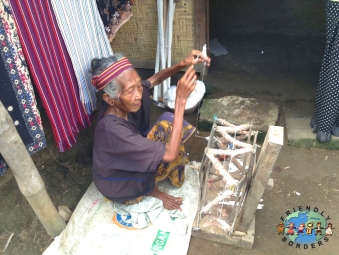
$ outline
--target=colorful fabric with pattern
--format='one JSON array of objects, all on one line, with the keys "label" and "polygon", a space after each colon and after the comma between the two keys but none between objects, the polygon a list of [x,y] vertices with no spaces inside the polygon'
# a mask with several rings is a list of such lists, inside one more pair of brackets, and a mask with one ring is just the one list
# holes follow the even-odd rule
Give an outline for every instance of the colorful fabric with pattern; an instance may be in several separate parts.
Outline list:
[{"label": "colorful fabric with pattern", "polygon": [[[0,52],[1,56],[0,61],[0,73],[2,77],[0,87],[0,100],[8,111],[21,138],[30,154],[32,154],[46,147],[46,141],[36,100],[31,80],[29,74],[26,61],[22,51],[21,45],[18,37],[14,20],[8,0],[0,0]],[[0,176],[6,171],[8,167],[4,159],[0,155]]]},{"label": "colorful fabric with pattern", "polygon": [[[181,146],[180,146],[178,158],[174,161],[170,163],[165,162],[161,162],[155,172],[155,179],[156,183],[168,178],[175,187],[181,187],[184,182],[185,177],[184,173],[185,168],[185,164],[189,162],[183,143],[194,133],[195,129],[193,126],[184,120],[183,126]],[[154,141],[160,141],[166,144],[169,142],[170,136],[172,130],[173,120],[173,114],[168,112],[162,114],[155,124],[153,125],[148,133],[147,138]]]},{"label": "colorful fabric with pattern", "polygon": [[125,24],[133,15],[131,8],[132,5],[134,5],[135,0],[96,0],[99,12],[103,22],[107,36],[110,42],[113,40],[117,32],[123,24]]},{"label": "colorful fabric with pattern", "polygon": [[81,129],[89,126],[90,122],[89,117],[86,113],[83,106],[80,101],[79,90],[73,67],[59,29],[57,23],[50,1],[39,0],[33,1],[24,0],[24,1],[9,0],[13,14],[17,27],[18,34],[33,80],[41,99],[51,124],[56,142],[60,151],[65,151],[75,144],[76,140],[76,136]]},{"label": "colorful fabric with pattern", "polygon": [[[185,179],[185,166],[189,161],[183,144],[194,132],[196,128],[184,120],[182,134],[181,145],[179,150],[179,154],[176,160],[170,163],[164,162],[160,162],[160,163],[155,171],[155,182],[157,183],[167,178],[169,179],[173,186],[180,188],[183,184]],[[147,139],[155,141],[159,141],[166,144],[169,142],[171,132],[173,123],[173,113],[165,112],[159,118],[156,122],[150,129],[147,136]],[[141,196],[135,199],[131,200],[124,201],[123,204],[130,205],[140,202],[144,196]]]}]

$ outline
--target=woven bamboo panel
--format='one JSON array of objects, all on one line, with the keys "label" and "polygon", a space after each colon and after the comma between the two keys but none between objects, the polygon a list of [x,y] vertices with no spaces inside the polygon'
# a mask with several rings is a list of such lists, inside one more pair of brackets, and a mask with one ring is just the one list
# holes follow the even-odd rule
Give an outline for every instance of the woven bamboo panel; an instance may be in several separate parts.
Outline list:
[{"label": "woven bamboo panel", "polygon": [[[114,52],[119,52],[132,59],[149,60],[155,60],[157,44],[157,29],[158,23],[157,4],[157,0],[136,0],[135,4],[132,8],[133,15],[130,20],[119,29],[111,44]],[[194,7],[193,9],[194,0],[181,0],[176,5],[173,28],[172,55],[172,62],[175,63],[183,59],[194,47],[195,40],[194,33]]]}]

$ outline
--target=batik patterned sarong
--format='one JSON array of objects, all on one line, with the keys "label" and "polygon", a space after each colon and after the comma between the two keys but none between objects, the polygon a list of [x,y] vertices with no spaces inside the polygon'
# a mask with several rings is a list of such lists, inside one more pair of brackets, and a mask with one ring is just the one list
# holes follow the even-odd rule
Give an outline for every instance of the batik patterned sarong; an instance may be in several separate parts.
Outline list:
[{"label": "batik patterned sarong", "polygon": [[[32,154],[46,147],[46,142],[43,130],[39,111],[37,105],[33,88],[29,74],[25,58],[23,54],[20,42],[18,37],[14,20],[8,0],[1,0],[0,3],[0,62],[0,75],[1,79],[0,88],[0,100],[7,110],[12,119],[15,126],[21,138],[29,153]],[[0,155],[0,176],[4,173],[7,168],[7,164]]]},{"label": "batik patterned sarong", "polygon": [[[159,182],[168,177],[172,184],[177,187],[181,187],[184,182],[185,177],[184,172],[185,168],[185,164],[189,162],[183,143],[194,133],[195,129],[192,125],[185,121],[184,121],[182,134],[181,145],[179,150],[179,154],[177,159],[171,163],[163,162],[157,167],[155,178],[156,182]],[[173,114],[168,112],[163,114],[151,128],[147,136],[147,138],[151,140],[164,142],[166,145],[169,141],[172,129],[173,121]]]},{"label": "batik patterned sarong", "polygon": [[132,15],[131,5],[134,5],[134,0],[96,0],[99,12],[104,25],[107,36],[110,42],[112,41],[120,27],[128,21]]},{"label": "batik patterned sarong", "polygon": [[[155,172],[155,182],[157,183],[167,178],[171,181],[172,185],[179,188],[183,185],[185,178],[185,166],[189,161],[183,144],[194,132],[196,128],[184,120],[182,133],[181,144],[179,151],[179,154],[176,160],[170,163],[165,162],[161,162],[157,168]],[[160,141],[166,144],[169,142],[172,129],[173,125],[173,113],[165,112],[159,118],[156,122],[150,129],[147,135],[147,139],[155,141]],[[137,203],[142,200],[143,196],[141,196],[133,200],[129,200],[123,203],[128,205]]]}]

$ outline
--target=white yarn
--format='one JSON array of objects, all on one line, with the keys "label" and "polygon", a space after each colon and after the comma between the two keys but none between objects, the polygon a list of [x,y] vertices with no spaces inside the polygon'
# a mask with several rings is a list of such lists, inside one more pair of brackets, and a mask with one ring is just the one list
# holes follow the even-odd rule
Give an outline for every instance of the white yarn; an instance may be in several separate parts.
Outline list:
[{"label": "white yarn", "polygon": [[167,107],[171,108],[172,109],[176,108],[175,107],[176,91],[176,86],[174,85],[172,85],[167,91],[166,93],[165,100],[164,100]]},{"label": "white yarn", "polygon": [[[206,90],[205,85],[202,81],[198,80],[197,79],[195,88],[192,92],[187,99],[186,105],[185,106],[185,110],[190,109],[197,105],[200,102],[204,95]],[[176,86],[172,85],[167,91],[165,98],[165,105],[171,109],[174,109],[175,107],[176,90]]]}]

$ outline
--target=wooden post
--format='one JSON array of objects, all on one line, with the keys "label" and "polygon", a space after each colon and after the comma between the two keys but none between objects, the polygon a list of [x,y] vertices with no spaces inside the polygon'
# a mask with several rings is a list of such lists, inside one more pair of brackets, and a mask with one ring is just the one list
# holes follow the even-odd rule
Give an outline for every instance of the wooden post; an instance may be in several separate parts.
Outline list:
[{"label": "wooden post", "polygon": [[247,232],[248,229],[253,219],[257,209],[257,207],[264,192],[270,177],[272,170],[277,159],[281,149],[283,145],[284,128],[277,126],[270,126],[267,134],[261,151],[256,165],[254,170],[252,183],[242,208],[242,211],[240,215],[240,221],[239,226],[234,227],[237,231]]},{"label": "wooden post", "polygon": [[59,235],[63,231],[66,226],[65,222],[59,214],[51,200],[47,192],[43,181],[34,163],[20,137],[13,123],[12,119],[0,100],[0,151],[7,164],[12,171],[21,192],[26,198],[42,224],[45,228],[48,234],[53,238]]},{"label": "wooden post", "polygon": [[[208,14],[209,10],[209,1],[207,0],[194,0],[194,20],[195,28],[194,26],[195,40],[195,49],[202,50],[204,44],[207,44],[207,49],[209,49],[209,16]],[[203,64],[197,64],[196,67],[196,71],[202,73],[203,69],[204,67],[205,71],[204,75],[207,76],[208,74],[208,69],[207,67],[205,68]]]},{"label": "wooden post", "polygon": [[[167,68],[171,67],[172,63],[171,62],[172,50],[173,30],[173,22],[175,11],[175,7],[176,5],[174,1],[173,0],[169,0],[168,7],[167,21],[166,40],[166,46],[167,50],[166,54],[167,58],[167,64],[166,68]],[[165,82],[167,89],[169,89],[171,85],[171,77],[169,77]]]}]

